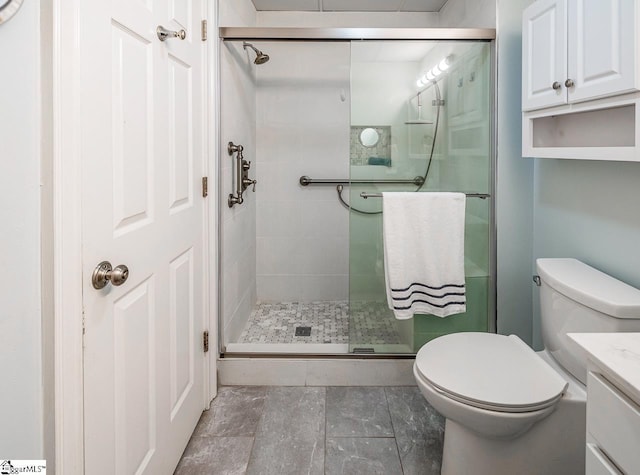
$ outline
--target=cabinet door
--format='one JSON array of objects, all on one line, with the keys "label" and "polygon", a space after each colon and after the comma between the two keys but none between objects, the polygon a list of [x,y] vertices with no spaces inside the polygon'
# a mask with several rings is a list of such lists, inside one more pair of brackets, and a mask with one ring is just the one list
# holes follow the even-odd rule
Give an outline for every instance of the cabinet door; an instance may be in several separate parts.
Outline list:
[{"label": "cabinet door", "polygon": [[635,0],[569,0],[569,20],[568,24],[569,38],[569,78],[574,81],[574,86],[568,89],[570,103],[637,90],[636,75],[636,50],[637,38],[634,26],[636,22],[636,11]]},{"label": "cabinet door", "polygon": [[567,76],[567,69],[566,0],[538,0],[525,10],[523,18],[523,89],[522,106],[523,110],[529,110],[564,104],[568,101],[564,82]]}]

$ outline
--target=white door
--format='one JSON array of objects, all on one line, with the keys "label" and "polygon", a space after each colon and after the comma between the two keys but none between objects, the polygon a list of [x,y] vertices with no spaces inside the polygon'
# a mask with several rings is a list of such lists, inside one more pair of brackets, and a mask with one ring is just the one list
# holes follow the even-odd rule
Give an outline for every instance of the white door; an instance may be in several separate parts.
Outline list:
[{"label": "white door", "polygon": [[[202,338],[204,311],[204,232],[203,199],[199,190],[203,166],[203,86],[204,43],[200,39],[203,0],[85,0],[79,13],[81,60],[81,137],[83,192],[84,354],[85,474],[171,474],[205,406]],[[101,260],[128,266],[129,277],[120,287],[109,283],[102,291],[93,288],[90,275]],[[186,29],[186,39],[172,38],[162,43],[155,34],[158,24],[172,30]]]},{"label": "white door", "polygon": [[568,89],[570,103],[627,92],[635,91],[637,87],[636,70],[638,37],[635,28],[637,12],[636,0],[569,0],[569,58],[568,77],[574,82],[574,86]]},{"label": "white door", "polygon": [[529,110],[564,104],[567,100],[567,95],[564,83],[567,77],[567,65],[566,0],[538,0],[526,9],[523,16],[522,51],[523,71],[522,110]]}]

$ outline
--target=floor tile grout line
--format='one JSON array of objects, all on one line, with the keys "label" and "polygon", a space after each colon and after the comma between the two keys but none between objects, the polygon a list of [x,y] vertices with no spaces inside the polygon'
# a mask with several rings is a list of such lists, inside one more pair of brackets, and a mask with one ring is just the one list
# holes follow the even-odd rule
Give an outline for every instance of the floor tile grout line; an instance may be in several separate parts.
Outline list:
[{"label": "floor tile grout line", "polygon": [[404,467],[400,453],[400,449],[399,449],[396,429],[392,414],[390,409],[388,396],[387,387],[385,387],[384,390],[385,398],[387,402],[387,406],[388,408],[391,421],[392,428],[394,433],[394,440],[397,453],[402,473],[404,474]]},{"label": "floor tile grout line", "polygon": [[269,387],[265,387],[265,395],[264,400],[262,406],[261,413],[255,428],[254,433],[252,440],[251,449],[249,452],[249,456],[246,467],[244,473],[247,474],[248,470],[252,458],[259,426],[262,422],[264,416],[266,403],[268,397]]},{"label": "floor tile grout line", "polygon": [[327,409],[328,391],[329,387],[325,386],[324,410],[324,431],[325,435],[324,440],[324,446],[323,471],[324,475],[327,475],[326,471],[327,469],[327,440],[328,436],[327,419]]},{"label": "floor tile grout line", "polygon": [[395,439],[395,437],[389,436],[332,436],[329,438],[334,439]]}]

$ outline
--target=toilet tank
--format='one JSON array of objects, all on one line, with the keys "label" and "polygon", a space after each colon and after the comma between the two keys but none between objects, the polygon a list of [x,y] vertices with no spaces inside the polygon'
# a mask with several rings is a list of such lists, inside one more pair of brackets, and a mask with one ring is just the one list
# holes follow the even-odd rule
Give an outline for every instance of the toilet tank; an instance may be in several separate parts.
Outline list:
[{"label": "toilet tank", "polygon": [[586,352],[578,347],[567,335],[568,333],[607,332],[640,332],[640,290],[624,283],[575,259],[542,258],[537,260],[537,272],[541,280],[540,291],[541,331],[545,348],[559,364],[584,384],[586,384],[587,362]]}]

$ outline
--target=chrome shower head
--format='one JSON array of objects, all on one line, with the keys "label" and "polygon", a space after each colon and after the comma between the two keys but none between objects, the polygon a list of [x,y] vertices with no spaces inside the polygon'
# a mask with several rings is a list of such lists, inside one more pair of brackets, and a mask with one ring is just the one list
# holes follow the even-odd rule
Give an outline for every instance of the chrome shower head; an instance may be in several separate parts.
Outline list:
[{"label": "chrome shower head", "polygon": [[256,57],[254,61],[254,64],[258,65],[263,64],[269,61],[269,55],[266,54],[259,50],[251,44],[246,42],[243,42],[243,48],[246,50],[247,47],[251,48],[255,53]]}]

